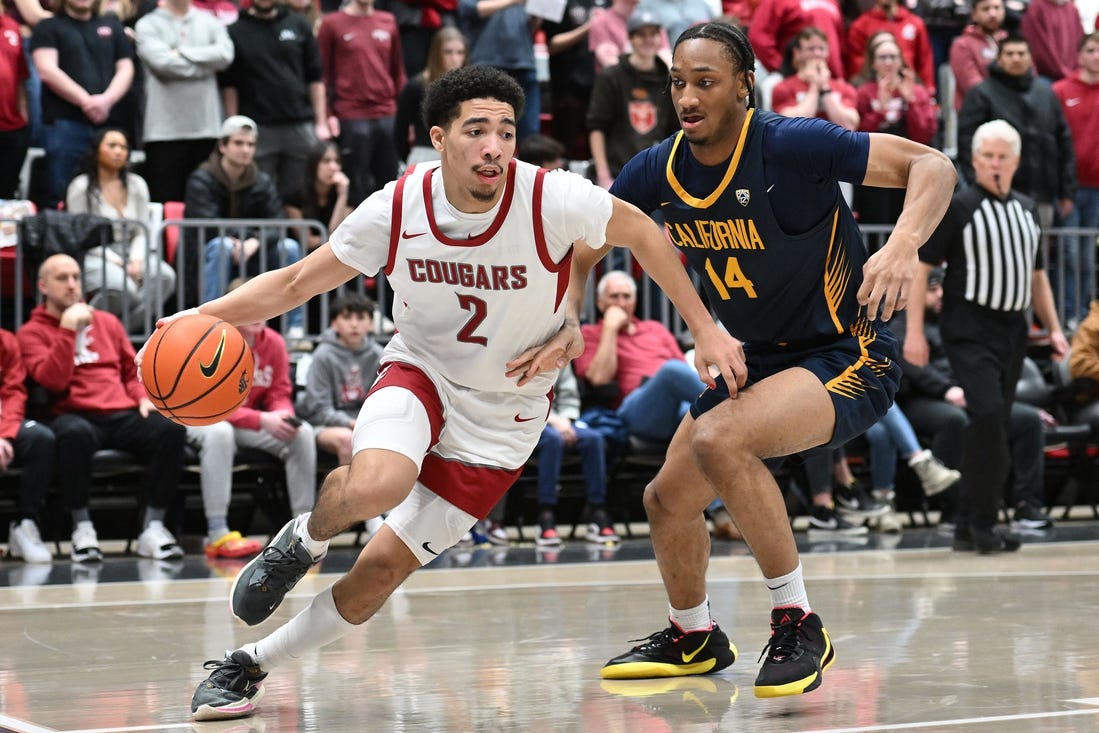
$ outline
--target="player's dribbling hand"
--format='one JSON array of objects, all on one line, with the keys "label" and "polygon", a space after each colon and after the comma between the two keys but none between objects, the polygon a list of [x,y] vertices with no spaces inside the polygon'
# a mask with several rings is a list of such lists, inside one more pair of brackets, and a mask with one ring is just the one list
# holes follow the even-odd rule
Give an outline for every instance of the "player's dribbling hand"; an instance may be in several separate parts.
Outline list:
[{"label": "player's dribbling hand", "polygon": [[519,377],[517,386],[522,387],[542,372],[561,368],[584,352],[584,340],[578,322],[567,318],[565,323],[553,337],[542,345],[531,347],[514,359],[506,363],[506,376],[510,378]]},{"label": "player's dribbling hand", "polygon": [[[200,313],[197,307],[193,307],[162,318],[158,319],[154,326],[154,330],[158,329],[166,325],[172,321],[185,316],[196,315]],[[148,341],[137,351],[134,358],[134,362],[138,370],[138,378],[141,382],[141,366],[143,358]]]},{"label": "player's dribbling hand", "polygon": [[728,388],[730,397],[734,398],[746,382],[747,372],[742,344],[715,323],[695,333],[694,364],[702,381],[711,389],[716,388],[716,381],[710,370],[710,365],[714,365],[723,377]]}]

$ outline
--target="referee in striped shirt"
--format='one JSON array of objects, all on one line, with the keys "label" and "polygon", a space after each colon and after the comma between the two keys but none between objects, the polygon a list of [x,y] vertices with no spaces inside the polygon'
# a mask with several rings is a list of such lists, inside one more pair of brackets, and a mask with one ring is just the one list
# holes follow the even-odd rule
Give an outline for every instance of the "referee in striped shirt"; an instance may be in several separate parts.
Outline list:
[{"label": "referee in striped shirt", "polygon": [[[1019,538],[1006,529],[995,528],[998,506],[1010,468],[1007,420],[1024,359],[1028,330],[1028,309],[1032,309],[1049,333],[1054,360],[1065,356],[1069,347],[1060,326],[1040,246],[1040,230],[1034,201],[1010,188],[1020,161],[1021,136],[1004,120],[994,120],[978,127],[971,142],[976,185],[956,193],[938,229],[919,251],[923,271],[914,282],[907,302],[923,304],[928,272],[936,265],[946,262],[941,327],[944,348],[964,394],[970,422],[966,433],[958,516],[953,549],[985,553],[1011,551],[1019,548]],[[925,365],[929,359],[921,308],[908,309],[904,357],[914,365]]]}]

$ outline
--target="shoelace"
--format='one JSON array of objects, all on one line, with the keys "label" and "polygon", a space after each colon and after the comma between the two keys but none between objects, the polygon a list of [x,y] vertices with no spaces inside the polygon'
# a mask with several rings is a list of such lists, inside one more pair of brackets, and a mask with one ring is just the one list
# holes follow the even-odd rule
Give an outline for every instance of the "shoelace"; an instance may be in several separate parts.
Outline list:
[{"label": "shoelace", "polygon": [[209,678],[217,687],[243,693],[247,691],[253,682],[247,674],[244,667],[231,659],[224,659],[220,660],[207,660],[202,668],[213,671]]},{"label": "shoelace", "polygon": [[[302,564],[296,557],[293,552],[288,552],[276,546],[268,546],[263,553],[264,567],[267,572],[261,575],[252,585],[273,586],[277,588],[282,587],[288,589],[297,582]],[[278,583],[272,583],[273,579]]]},{"label": "shoelace", "polygon": [[641,639],[629,640],[632,642],[645,642],[636,647],[636,650],[647,653],[653,651],[658,650],[667,645],[675,642],[678,638],[673,627],[668,627],[660,631],[655,632],[649,636]]},{"label": "shoelace", "polygon": [[798,635],[801,619],[797,619],[778,624],[772,624],[772,636],[761,652],[757,662],[761,661],[766,656],[773,661],[779,663],[786,661],[797,651],[800,646]]}]

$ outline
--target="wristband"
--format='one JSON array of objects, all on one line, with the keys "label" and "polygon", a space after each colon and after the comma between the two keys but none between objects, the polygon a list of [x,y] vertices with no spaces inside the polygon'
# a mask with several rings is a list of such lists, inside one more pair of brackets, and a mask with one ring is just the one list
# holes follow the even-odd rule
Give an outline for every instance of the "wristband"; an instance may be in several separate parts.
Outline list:
[{"label": "wristband", "polygon": [[199,311],[198,307],[192,307],[169,316],[165,316],[158,320],[158,324],[166,324],[180,318],[193,315],[199,315]]}]

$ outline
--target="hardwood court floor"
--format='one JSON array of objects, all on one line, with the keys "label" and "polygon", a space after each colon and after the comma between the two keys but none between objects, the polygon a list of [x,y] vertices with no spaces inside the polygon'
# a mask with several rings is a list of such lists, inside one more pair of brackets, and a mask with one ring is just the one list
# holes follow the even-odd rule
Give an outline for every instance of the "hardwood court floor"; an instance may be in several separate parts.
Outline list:
[{"label": "hardwood court floor", "polygon": [[470,563],[470,567],[429,568],[416,574],[371,622],[343,639],[271,675],[260,711],[254,718],[218,724],[191,724],[189,696],[205,674],[200,663],[267,632],[299,610],[355,557],[352,549],[335,550],[319,572],[306,577],[271,621],[253,630],[231,620],[226,607],[232,569],[207,567],[200,558],[187,558],[187,571],[122,557],[108,559],[95,583],[59,560],[43,572],[7,560],[0,567],[0,644],[0,731],[196,731],[200,733],[392,731],[564,731],[634,733],[717,731],[929,731],[933,733],[1070,732],[1099,731],[1099,661],[1094,611],[1099,605],[1099,525],[1074,522],[1057,526],[1051,541],[1026,546],[1017,555],[986,557],[953,553],[929,530],[907,530],[895,549],[844,550],[841,545],[806,547],[803,558],[811,599],[832,634],[838,655],[820,690],[780,700],[757,700],[752,693],[758,655],[767,637],[768,597],[742,543],[716,543],[709,572],[711,601],[718,620],[741,650],[737,664],[715,677],[610,683],[599,680],[601,663],[664,624],[665,601],[646,539],[624,541],[619,552],[587,551],[582,541],[571,542],[552,565],[525,546],[453,556],[439,565]]}]

